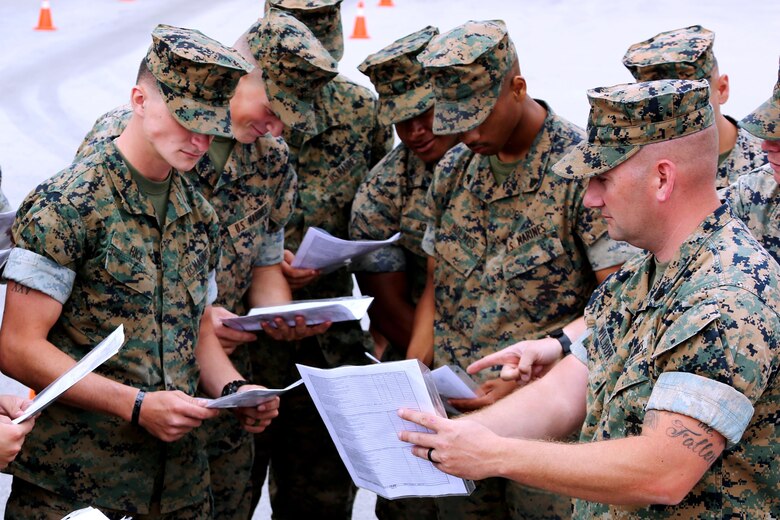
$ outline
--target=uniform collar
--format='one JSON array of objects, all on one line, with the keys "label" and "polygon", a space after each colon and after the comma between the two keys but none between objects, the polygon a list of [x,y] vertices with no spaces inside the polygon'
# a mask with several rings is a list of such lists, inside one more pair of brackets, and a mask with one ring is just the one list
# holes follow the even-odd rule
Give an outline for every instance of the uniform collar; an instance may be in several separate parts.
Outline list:
[{"label": "uniform collar", "polygon": [[[133,180],[124,158],[121,154],[112,139],[105,142],[105,150],[107,162],[110,166],[108,170],[108,175],[118,194],[124,210],[131,214],[146,215],[156,219],[155,210],[149,198],[142,195],[137,185]],[[184,186],[182,176],[174,169],[171,173],[172,178],[169,193],[169,202],[167,208],[166,225],[171,222],[191,212],[192,210],[187,192],[192,192],[193,188],[188,184]]]},{"label": "uniform collar", "polygon": [[474,155],[474,160],[470,161],[467,170],[465,182],[467,189],[481,200],[488,203],[505,198],[516,196],[521,193],[532,193],[539,189],[545,176],[552,147],[552,136],[555,125],[555,114],[544,101],[536,100],[546,109],[547,114],[542,127],[536,136],[527,154],[500,186],[497,184],[489,163],[488,157],[477,154]]}]

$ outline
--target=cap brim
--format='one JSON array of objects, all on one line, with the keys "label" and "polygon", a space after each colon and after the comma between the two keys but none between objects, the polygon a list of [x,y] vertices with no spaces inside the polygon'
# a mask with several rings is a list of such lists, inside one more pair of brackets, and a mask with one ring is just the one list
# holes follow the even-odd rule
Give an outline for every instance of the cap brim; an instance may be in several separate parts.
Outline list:
[{"label": "cap brim", "polygon": [[762,139],[780,139],[780,103],[773,97],[768,100],[740,121],[739,125],[753,135]]},{"label": "cap brim", "polygon": [[158,89],[163,97],[167,107],[178,123],[188,130],[201,134],[232,138],[230,120],[229,105],[221,106],[204,103],[188,97],[175,94],[170,88],[158,81]]},{"label": "cap brim", "polygon": [[275,113],[284,124],[286,126],[295,130],[311,135],[316,134],[316,126],[315,113],[311,104],[288,94],[281,89],[274,81],[266,77],[264,80],[267,95],[272,108]]},{"label": "cap brim", "polygon": [[411,103],[407,98],[408,96],[404,94],[396,96],[383,95],[379,97],[377,119],[380,124],[386,126],[399,123],[418,116],[424,113],[434,106],[434,97],[432,92],[429,92],[415,103]]},{"label": "cap brim", "polygon": [[604,173],[614,168],[634,155],[642,148],[638,145],[604,146],[591,144],[584,141],[578,144],[556,163],[552,167],[553,172],[562,177],[572,179],[584,179]]},{"label": "cap brim", "polygon": [[439,98],[435,100],[433,131],[434,135],[450,135],[465,132],[476,128],[487,119],[495,105],[499,94],[491,89],[490,91],[454,101]]}]

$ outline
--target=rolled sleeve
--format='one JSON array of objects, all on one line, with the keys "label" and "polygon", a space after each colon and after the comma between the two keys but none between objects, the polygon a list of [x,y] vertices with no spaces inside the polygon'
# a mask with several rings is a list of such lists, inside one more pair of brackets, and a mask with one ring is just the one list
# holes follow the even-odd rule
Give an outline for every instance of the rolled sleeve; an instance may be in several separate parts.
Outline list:
[{"label": "rolled sleeve", "polygon": [[435,256],[435,244],[436,228],[434,224],[428,223],[424,234],[421,246],[423,250],[427,255],[431,256]]},{"label": "rolled sleeve", "polygon": [[207,305],[212,305],[216,300],[218,296],[218,288],[216,280],[216,270],[211,270],[208,275],[207,286]]},{"label": "rolled sleeve", "polygon": [[350,270],[354,272],[368,272],[375,273],[400,272],[406,270],[406,257],[401,247],[395,245],[391,245],[353,259],[350,265]]},{"label": "rolled sleeve", "polygon": [[263,267],[278,264],[284,259],[284,229],[279,231],[267,234],[262,234],[257,243],[257,251],[253,263],[253,267]]},{"label": "rolled sleeve", "polygon": [[736,389],[723,383],[694,374],[682,372],[666,372],[661,374],[654,387],[646,408],[676,413],[693,418],[713,428],[726,438],[729,447],[738,443],[753,415],[754,410],[750,400]]},{"label": "rolled sleeve", "polygon": [[587,256],[593,270],[597,271],[622,264],[632,257],[641,252],[641,250],[625,242],[618,242],[613,240],[606,234],[595,241],[587,250]]},{"label": "rolled sleeve", "polygon": [[70,296],[76,276],[75,272],[46,257],[25,249],[14,247],[10,253],[4,271],[4,278],[41,292],[64,304]]}]

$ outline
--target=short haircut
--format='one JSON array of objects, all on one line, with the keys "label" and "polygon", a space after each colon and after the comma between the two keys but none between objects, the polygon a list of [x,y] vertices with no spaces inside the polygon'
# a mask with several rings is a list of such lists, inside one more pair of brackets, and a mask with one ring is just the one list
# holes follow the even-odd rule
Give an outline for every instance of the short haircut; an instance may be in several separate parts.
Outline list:
[{"label": "short haircut", "polygon": [[151,72],[148,66],[147,60],[145,56],[141,62],[139,66],[137,75],[136,80],[136,84],[140,84],[146,82],[156,82],[156,79]]}]

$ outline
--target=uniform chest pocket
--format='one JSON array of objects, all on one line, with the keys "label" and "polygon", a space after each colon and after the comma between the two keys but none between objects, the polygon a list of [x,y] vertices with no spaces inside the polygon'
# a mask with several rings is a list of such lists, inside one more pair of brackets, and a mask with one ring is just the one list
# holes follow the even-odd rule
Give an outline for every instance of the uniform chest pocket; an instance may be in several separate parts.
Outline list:
[{"label": "uniform chest pocket", "polygon": [[419,256],[426,256],[426,254],[422,249],[422,242],[427,225],[427,220],[423,220],[407,215],[402,215],[401,218],[400,228],[402,235],[400,242],[406,248]]},{"label": "uniform chest pocket", "polygon": [[[227,226],[230,241],[239,257],[247,259],[254,259],[261,240],[268,227],[268,203],[253,211],[247,216]],[[223,254],[227,253],[223,250]]]},{"label": "uniform chest pocket", "polygon": [[[533,270],[548,265],[552,269],[554,260],[564,255],[564,248],[559,238],[554,236],[546,236],[519,245],[508,251],[503,267],[504,276],[507,281],[525,275],[529,277],[534,277]],[[543,278],[547,278],[551,272],[551,269],[546,269],[537,274]]]},{"label": "uniform chest pocket", "polygon": [[126,244],[114,234],[106,254],[104,267],[109,276],[132,291],[149,299],[153,298],[156,282],[154,273],[150,271],[144,262],[145,254],[141,248]]},{"label": "uniform chest pocket", "polygon": [[338,208],[350,208],[358,187],[368,172],[366,161],[362,154],[353,154],[328,173],[321,188],[325,192]]},{"label": "uniform chest pocket", "polygon": [[450,234],[437,233],[435,245],[435,249],[437,253],[437,260],[442,260],[451,266],[459,273],[465,277],[469,277],[479,263],[481,262],[485,252],[485,244],[471,236],[459,238]]},{"label": "uniform chest pocket", "polygon": [[210,252],[206,247],[198,251],[188,251],[182,260],[180,271],[180,276],[192,300],[195,305],[200,305],[205,302],[205,298],[208,292],[209,274],[209,258]]}]

